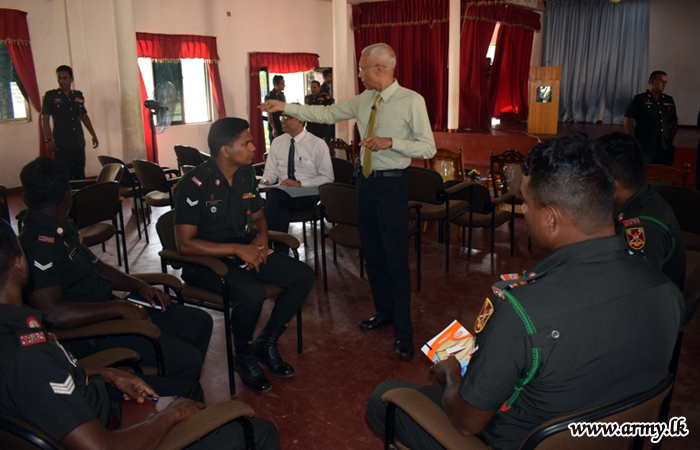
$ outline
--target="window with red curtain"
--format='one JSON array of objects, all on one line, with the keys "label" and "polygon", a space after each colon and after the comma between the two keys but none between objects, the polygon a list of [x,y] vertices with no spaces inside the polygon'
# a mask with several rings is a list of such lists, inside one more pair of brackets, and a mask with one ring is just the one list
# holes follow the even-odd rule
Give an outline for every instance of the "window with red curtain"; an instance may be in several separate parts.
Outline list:
[{"label": "window with red curtain", "polygon": [[[192,35],[173,35],[145,33],[137,32],[137,56],[159,60],[176,60],[192,58],[202,59],[206,61],[213,96],[219,118],[226,117],[225,107],[218,65],[219,59],[215,37]],[[151,141],[148,137],[151,133],[149,122],[149,109],[142,107],[147,153],[149,157],[154,154]],[[141,90],[142,104],[147,98],[145,86],[141,77]]]},{"label": "window with red curtain", "polygon": [[266,68],[272,73],[292,73],[309,71],[319,66],[319,57],[317,54],[305,53],[283,53],[261,52],[249,53],[250,73],[250,130],[256,151],[254,158],[254,162],[262,162],[265,151],[265,144],[262,112],[257,108],[261,101],[260,81],[259,74],[261,68]]},{"label": "window with red curtain", "polygon": [[[449,0],[413,0],[402,2],[388,2],[366,3],[354,5],[352,9],[356,54],[359,61],[361,52],[366,46],[382,42],[392,46],[397,56],[395,76],[399,84],[424,96],[433,131],[444,131],[447,127],[447,70],[449,31]],[[360,90],[364,89],[360,82]]]},{"label": "window with red curtain", "polygon": [[[15,69],[20,80],[33,107],[40,113],[41,108],[41,98],[39,92],[26,18],[27,13],[22,11],[10,9],[0,8],[0,42],[6,45],[7,49]],[[41,122],[39,119],[40,156],[49,156],[43,141],[43,132],[41,128]]]},{"label": "window with red curtain", "polygon": [[528,119],[528,79],[534,33],[540,29],[540,19],[539,14],[522,8],[507,6],[504,16],[499,22],[500,26],[498,33],[495,56],[489,79],[489,89],[490,111],[503,122],[514,122]]}]

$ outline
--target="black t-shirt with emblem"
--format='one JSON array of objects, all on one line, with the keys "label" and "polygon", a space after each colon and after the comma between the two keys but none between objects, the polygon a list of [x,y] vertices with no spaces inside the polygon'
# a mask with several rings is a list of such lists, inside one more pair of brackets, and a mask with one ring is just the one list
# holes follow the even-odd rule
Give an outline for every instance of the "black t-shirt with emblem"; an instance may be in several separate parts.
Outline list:
[{"label": "black t-shirt with emblem", "polygon": [[64,148],[80,148],[86,146],[82,124],[82,115],[87,114],[84,97],[81,91],[71,90],[68,96],[60,89],[55,89],[46,92],[42,101],[42,105],[41,114],[53,117],[53,131],[54,143],[59,149]]},{"label": "black t-shirt with emblem", "polygon": [[624,245],[616,235],[572,244],[558,249],[526,274],[530,281],[523,285],[513,282],[499,284],[501,292],[506,289],[518,300],[534,325],[535,333],[530,336],[515,308],[500,296],[494,297],[492,312],[489,317],[485,307],[481,319],[483,330],[475,335],[478,349],[473,355],[459,389],[460,394],[471,406],[488,411],[497,411],[513,395],[515,384],[531,369],[534,346],[541,349],[541,364],[532,381],[526,385],[509,410],[495,415],[482,433],[489,446],[501,450],[516,449],[533,429],[552,418],[580,411],[650,389],[665,377],[675,342],[683,305],[683,296],[675,285],[654,268],[627,253]]},{"label": "black t-shirt with emblem", "polygon": [[184,175],[176,186],[174,199],[175,207],[175,224],[194,225],[198,227],[197,238],[216,243],[239,243],[246,242],[245,232],[250,220],[250,215],[259,211],[264,203],[258,190],[254,169],[250,166],[240,167],[234,175],[231,187],[218,167],[214,157]]},{"label": "black t-shirt with emblem", "polygon": [[[269,120],[271,114],[273,121],[279,136],[283,133],[281,123],[281,118],[282,112],[275,112],[273,113],[268,113],[268,126],[271,130],[272,125]],[[278,100],[282,102],[286,102],[286,97],[283,91],[277,91],[276,89],[272,89],[265,97],[265,101],[270,100]]]},{"label": "black t-shirt with emblem", "polygon": [[28,291],[51,287],[61,287],[63,291],[63,299],[68,301],[95,302],[111,300],[113,287],[112,283],[100,274],[98,259],[82,242],[77,229],[71,222],[61,222],[43,213],[29,209],[26,214],[20,236],[20,240],[28,261],[30,276]]},{"label": "black t-shirt with emblem", "polygon": [[[333,104],[333,99],[326,93],[320,93],[315,99],[312,94],[306,95],[304,103],[307,105],[312,105],[327,106]],[[333,125],[311,122],[307,122],[306,127],[307,131],[322,139],[326,137],[326,133],[327,129]]]},{"label": "black t-shirt with emblem", "polygon": [[645,182],[622,206],[616,213],[616,231],[632,251],[643,256],[652,266],[661,271],[669,278],[683,291],[686,269],[686,262],[685,245],[680,227],[671,207],[649,183]]},{"label": "black t-shirt with emblem", "polygon": [[42,313],[27,307],[0,304],[0,411],[30,423],[44,431],[54,440],[59,441],[78,426],[96,419],[106,428],[109,414],[109,400],[104,381],[100,376],[95,375],[88,377],[72,355],[65,350],[41,325]]},{"label": "black t-shirt with emblem", "polygon": [[648,89],[646,92],[636,95],[626,108],[625,117],[635,119],[635,136],[643,148],[646,162],[651,164],[657,153],[673,148],[671,133],[671,124],[678,122],[675,104],[672,97],[662,93],[657,101],[651,93]]}]

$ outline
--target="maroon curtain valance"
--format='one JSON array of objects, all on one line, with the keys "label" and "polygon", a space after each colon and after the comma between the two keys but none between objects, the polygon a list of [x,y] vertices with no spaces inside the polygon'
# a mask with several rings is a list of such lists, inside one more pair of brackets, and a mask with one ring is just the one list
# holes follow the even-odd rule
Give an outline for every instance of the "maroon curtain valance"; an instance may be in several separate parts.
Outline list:
[{"label": "maroon curtain valance", "polygon": [[5,43],[9,42],[27,45],[29,44],[29,33],[26,18],[27,13],[22,11],[4,8],[0,8],[0,42]]},{"label": "maroon curtain valance", "polygon": [[541,27],[539,14],[535,12],[519,7],[505,4],[497,0],[498,1],[487,2],[483,1],[475,2],[470,1],[462,2],[462,20],[475,20],[493,23],[497,22],[504,26],[509,26],[520,27],[534,31],[539,31]]},{"label": "maroon curtain valance", "polygon": [[270,73],[291,73],[309,71],[319,66],[319,55],[311,53],[285,53],[263,52],[252,52],[250,56],[251,71],[258,71],[265,66]]},{"label": "maroon curtain valance", "polygon": [[218,62],[219,58],[217,50],[216,38],[209,36],[187,35],[176,35],[143,33],[137,32],[137,53],[138,57],[143,57],[150,58],[157,61],[167,61],[171,60],[176,61],[180,59],[203,59],[209,62]]}]

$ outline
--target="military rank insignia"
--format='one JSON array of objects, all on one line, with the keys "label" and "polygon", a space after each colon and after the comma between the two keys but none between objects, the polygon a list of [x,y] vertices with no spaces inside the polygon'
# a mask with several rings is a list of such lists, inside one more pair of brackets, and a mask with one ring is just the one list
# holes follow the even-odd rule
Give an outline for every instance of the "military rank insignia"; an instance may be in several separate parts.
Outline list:
[{"label": "military rank insignia", "polygon": [[493,313],[494,311],[494,307],[490,300],[487,297],[483,305],[475,323],[475,328],[474,326],[475,333],[481,332],[484,328],[487,322]]},{"label": "military rank insignia", "polygon": [[244,199],[255,198],[256,196],[254,192],[247,192],[242,195],[242,199]]},{"label": "military rank insignia", "polygon": [[202,183],[198,178],[193,176],[191,179],[198,187],[201,187]]},{"label": "military rank insignia", "polygon": [[634,250],[640,250],[644,247],[645,243],[645,235],[643,227],[631,227],[625,229],[626,237],[628,245]]}]

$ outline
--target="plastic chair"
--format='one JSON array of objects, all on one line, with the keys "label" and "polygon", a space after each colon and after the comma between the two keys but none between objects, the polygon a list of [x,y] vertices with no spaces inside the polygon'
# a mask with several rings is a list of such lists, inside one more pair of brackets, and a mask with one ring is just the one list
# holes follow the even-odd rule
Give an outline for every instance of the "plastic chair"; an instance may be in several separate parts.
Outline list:
[{"label": "plastic chair", "polygon": [[[224,328],[226,332],[226,347],[230,393],[231,397],[236,395],[234,371],[233,347],[230,318],[231,302],[229,298],[226,277],[228,270],[227,266],[217,258],[202,256],[186,256],[179,253],[175,239],[174,218],[174,211],[168,211],[159,218],[156,227],[163,248],[160,252],[162,272],[166,273],[168,264],[175,269],[180,269],[183,264],[199,265],[207,268],[216,274],[220,278],[223,295],[219,295],[211,291],[180,282],[182,286],[180,301],[219,311],[224,312]],[[270,241],[282,242],[291,248],[297,260],[300,242],[290,234],[267,231]],[[302,322],[301,309],[297,313],[297,348],[298,354],[302,355]],[[264,284],[266,298],[274,298],[282,292],[281,288],[272,284]]]}]

